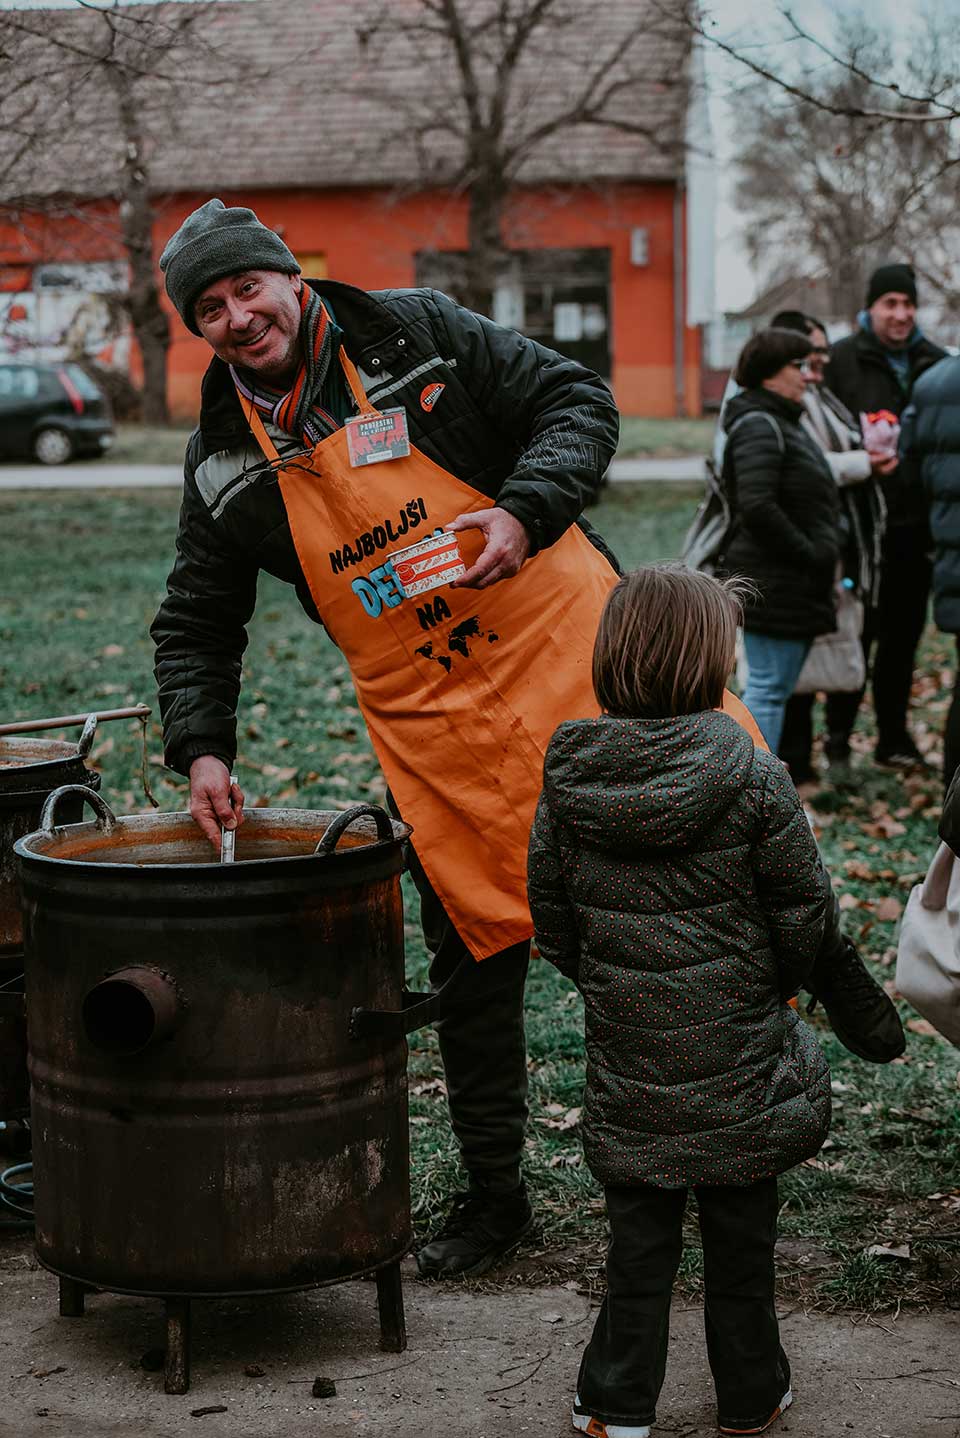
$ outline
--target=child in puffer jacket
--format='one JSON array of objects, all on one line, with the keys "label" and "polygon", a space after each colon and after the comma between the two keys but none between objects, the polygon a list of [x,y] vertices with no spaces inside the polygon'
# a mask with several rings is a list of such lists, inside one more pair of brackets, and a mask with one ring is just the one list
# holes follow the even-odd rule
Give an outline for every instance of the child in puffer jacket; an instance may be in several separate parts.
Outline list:
[{"label": "child in puffer jacket", "polygon": [[740,604],[737,586],[678,566],[654,566],[628,574],[613,589],[600,622],[592,669],[601,718],[562,723],[550,743],[529,854],[529,894],[539,952],[577,985],[585,1001],[587,1073],[582,1132],[587,1163],[605,1190],[610,1227],[606,1296],[581,1365],[573,1412],[573,1427],[596,1438],[648,1438],[664,1374],[672,1287],[682,1251],[682,1221],[690,1187],[696,1193],[704,1259],[705,1329],[722,1434],[754,1434],[769,1428],[792,1401],[789,1364],[780,1344],[774,1297],[774,1251],[778,1214],[777,1175],[819,1150],[830,1121],[830,1073],[815,1036],[789,1005],[817,955],[825,918],[825,883],[817,849],[786,769],[719,708],[732,665]]}]

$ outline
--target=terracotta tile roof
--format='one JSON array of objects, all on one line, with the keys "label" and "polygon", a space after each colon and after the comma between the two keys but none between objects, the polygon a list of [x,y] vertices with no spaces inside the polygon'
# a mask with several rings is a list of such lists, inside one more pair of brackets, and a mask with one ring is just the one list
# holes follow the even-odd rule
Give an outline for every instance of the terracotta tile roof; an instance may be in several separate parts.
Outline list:
[{"label": "terracotta tile roof", "polygon": [[[449,184],[462,179],[465,138],[471,130],[449,50],[435,35],[404,34],[403,26],[422,10],[418,0],[220,0],[214,4],[128,7],[119,17],[178,26],[190,11],[193,40],[176,43],[163,63],[144,62],[153,73],[135,83],[136,106],[144,127],[150,189],[157,193],[255,188]],[[613,90],[607,110],[636,129],[633,134],[594,122],[567,126],[530,150],[516,172],[520,182],[602,182],[674,178],[681,165],[689,36],[674,22],[661,19],[661,0],[609,0],[592,7],[579,0],[554,0],[552,13],[559,16],[529,48],[516,71],[507,111],[506,134],[513,143],[551,121],[597,70],[605,72],[599,86]],[[38,33],[50,24],[69,49],[56,49],[22,29],[1,48],[14,47],[15,73],[22,78],[42,69],[40,83],[7,89],[0,104],[0,126],[21,138],[39,129],[43,140],[27,150],[13,175],[0,164],[0,201],[27,194],[114,194],[125,153],[108,72],[86,56],[107,43],[104,18],[90,11],[0,11],[0,36],[15,12],[20,26]],[[498,58],[495,32],[490,24],[476,44],[490,49],[480,64],[481,79],[489,83]],[[492,0],[459,0],[473,25],[493,12]],[[387,16],[380,30],[367,21],[376,10]]]}]

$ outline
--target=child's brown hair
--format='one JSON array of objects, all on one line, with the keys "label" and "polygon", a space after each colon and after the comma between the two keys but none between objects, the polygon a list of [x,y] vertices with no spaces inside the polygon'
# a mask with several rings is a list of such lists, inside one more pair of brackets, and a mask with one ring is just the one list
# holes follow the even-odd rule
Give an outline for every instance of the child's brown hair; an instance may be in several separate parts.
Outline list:
[{"label": "child's brown hair", "polygon": [[736,633],[749,587],[743,580],[718,580],[677,563],[642,567],[623,576],[611,592],[601,616],[593,657],[593,685],[598,701],[606,712],[619,717],[663,718],[719,708],[734,661]]}]

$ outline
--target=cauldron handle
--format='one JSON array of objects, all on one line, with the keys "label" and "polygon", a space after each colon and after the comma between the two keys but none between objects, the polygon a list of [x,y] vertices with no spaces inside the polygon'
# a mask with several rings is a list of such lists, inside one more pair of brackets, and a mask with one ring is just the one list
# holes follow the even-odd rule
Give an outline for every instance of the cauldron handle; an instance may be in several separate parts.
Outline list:
[{"label": "cauldron handle", "polygon": [[61,800],[70,795],[81,796],[95,811],[97,828],[103,833],[109,836],[113,833],[117,823],[116,817],[103,798],[85,785],[72,784],[62,786],[50,793],[45,802],[40,816],[40,827],[45,836],[52,837],[55,829],[55,811]]},{"label": "cauldron handle", "polygon": [[458,1001],[458,990],[476,967],[477,960],[467,953],[439,989],[417,992],[404,988],[401,997],[402,1008],[398,1010],[372,1010],[356,1006],[351,1012],[349,1027],[350,1037],[354,1039],[378,1038],[387,1041],[396,1041],[410,1033],[442,1018],[460,1002],[471,1002],[469,996]]},{"label": "cauldron handle", "polygon": [[85,759],[91,750],[98,723],[98,715],[93,712],[86,717],[77,747],[78,757]]},{"label": "cauldron handle", "polygon": [[371,816],[376,820],[377,842],[383,842],[393,838],[393,826],[389,815],[381,807],[365,803],[360,803],[341,813],[330,823],[315,849],[315,854],[328,856],[335,851],[337,843],[350,824],[360,817]]}]

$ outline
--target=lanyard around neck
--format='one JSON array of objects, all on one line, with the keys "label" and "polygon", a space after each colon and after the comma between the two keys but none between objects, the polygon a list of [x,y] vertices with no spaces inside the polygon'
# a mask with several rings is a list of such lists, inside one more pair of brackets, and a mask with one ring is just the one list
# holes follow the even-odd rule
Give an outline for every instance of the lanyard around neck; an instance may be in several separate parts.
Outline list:
[{"label": "lanyard around neck", "polygon": [[[246,397],[237,389],[237,394],[245,417],[264,455],[273,463],[281,463],[281,457],[262,420],[253,400]],[[379,412],[368,399],[355,366],[341,344],[339,351],[339,359],[350,390],[360,413],[368,415],[375,415]]]}]

